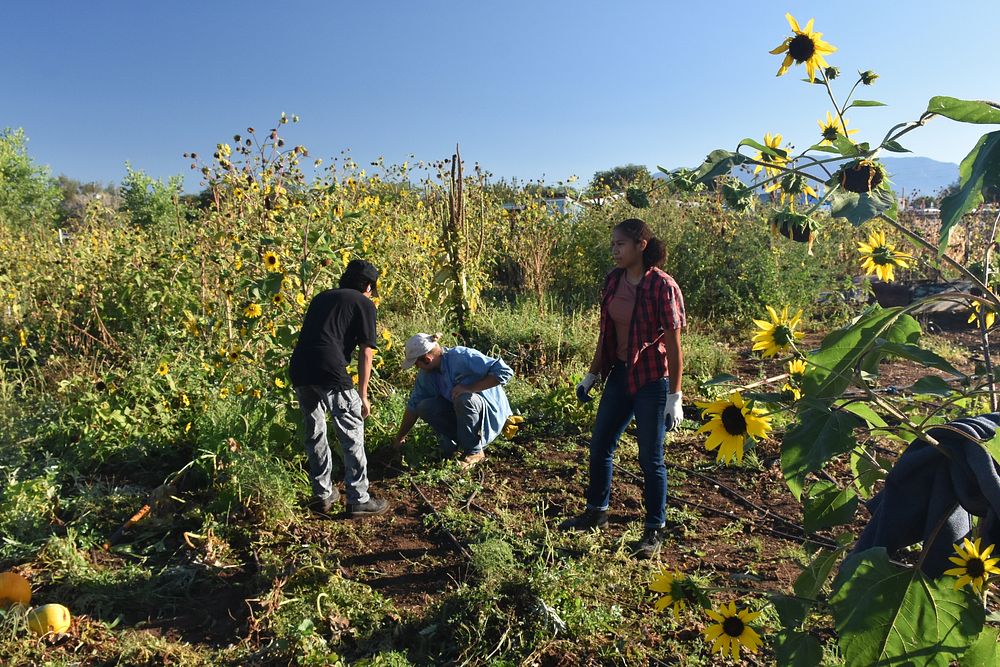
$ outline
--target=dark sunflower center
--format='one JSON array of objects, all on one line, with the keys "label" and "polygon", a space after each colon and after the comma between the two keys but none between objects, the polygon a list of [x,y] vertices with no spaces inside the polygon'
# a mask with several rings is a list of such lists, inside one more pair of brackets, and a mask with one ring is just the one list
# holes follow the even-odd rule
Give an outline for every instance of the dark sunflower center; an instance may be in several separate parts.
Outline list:
[{"label": "dark sunflower center", "polygon": [[872,260],[875,264],[880,265],[895,264],[892,251],[884,246],[878,246],[872,250]]},{"label": "dark sunflower center", "polygon": [[823,138],[828,141],[833,141],[837,139],[840,135],[838,129],[834,124],[825,128],[822,133]]},{"label": "dark sunflower center", "polygon": [[869,193],[883,181],[883,175],[880,169],[873,165],[869,164],[858,164],[851,168],[844,169],[841,173],[841,184],[847,191],[858,193]]},{"label": "dark sunflower center", "polygon": [[979,578],[984,576],[986,572],[984,562],[978,558],[972,558],[967,561],[966,568],[968,575],[973,578]]},{"label": "dark sunflower center", "polygon": [[721,415],[721,421],[726,431],[731,435],[742,435],[746,433],[746,421],[741,409],[734,405],[730,405],[724,409]]},{"label": "dark sunflower center", "polygon": [[266,259],[266,263],[270,265],[274,265],[276,262],[276,258],[272,256],[268,256]]},{"label": "dark sunflower center", "polygon": [[799,34],[790,41],[788,52],[797,63],[802,63],[810,59],[814,54],[816,50],[815,44],[812,38],[806,35]]},{"label": "dark sunflower center", "polygon": [[782,324],[775,327],[772,336],[775,343],[779,346],[785,346],[791,343],[793,339],[793,331],[786,325]]},{"label": "dark sunflower center", "polygon": [[745,628],[745,623],[738,617],[734,616],[726,618],[723,622],[722,626],[724,633],[730,637],[734,638],[738,638],[742,635]]}]

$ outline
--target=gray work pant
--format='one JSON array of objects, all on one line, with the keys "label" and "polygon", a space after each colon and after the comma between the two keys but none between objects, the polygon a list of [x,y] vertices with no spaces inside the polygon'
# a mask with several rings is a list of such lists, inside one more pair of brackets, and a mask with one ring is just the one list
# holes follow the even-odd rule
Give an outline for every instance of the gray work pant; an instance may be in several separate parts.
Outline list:
[{"label": "gray work pant", "polygon": [[355,390],[331,390],[318,386],[295,386],[304,419],[305,431],[305,449],[308,457],[313,496],[326,501],[334,493],[331,456],[327,433],[327,414],[329,414],[334,432],[341,445],[344,467],[344,481],[348,504],[361,504],[369,501],[366,456],[364,445],[364,421],[361,415],[361,399]]},{"label": "gray work pant", "polygon": [[481,452],[485,444],[483,440],[483,425],[486,408],[486,403],[480,393],[469,392],[452,401],[439,396],[420,401],[417,405],[417,414],[428,423],[435,432],[444,455],[451,455],[459,448],[463,454]]}]

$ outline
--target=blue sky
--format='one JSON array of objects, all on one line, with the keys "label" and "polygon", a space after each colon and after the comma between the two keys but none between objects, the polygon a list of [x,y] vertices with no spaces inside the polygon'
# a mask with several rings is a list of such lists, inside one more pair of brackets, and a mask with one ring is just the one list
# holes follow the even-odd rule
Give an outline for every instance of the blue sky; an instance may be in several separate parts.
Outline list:
[{"label": "blue sky", "polygon": [[[835,91],[844,96],[859,69],[875,69],[882,77],[860,96],[889,103],[885,108],[853,110],[849,115],[856,139],[878,141],[892,124],[916,118],[934,94],[980,99],[1000,99],[994,47],[1000,3],[987,1],[886,3],[846,0],[836,3],[716,1],[688,2],[378,2],[134,1],[7,2],[0,58],[5,65],[0,95],[0,127],[24,127],[31,156],[54,171],[82,180],[120,182],[126,161],[158,178],[183,173],[188,191],[200,187],[182,152],[205,153],[247,127],[270,128],[283,110],[302,118],[284,134],[290,143],[307,145],[312,156],[329,158],[348,148],[361,164],[382,155],[391,163],[447,158],[458,141],[467,162],[477,161],[498,177],[557,181],[576,175],[585,182],[595,171],[626,163],[693,167],[711,150],[772,131],[803,147],[817,140],[817,122],[831,107],[821,87],[801,83],[802,67],[776,79],[781,58],[767,53],[790,32],[783,13],[790,11],[804,25],[808,18],[839,51],[827,58],[844,72]],[[988,128],[937,119],[903,141],[915,154],[957,163]]]}]

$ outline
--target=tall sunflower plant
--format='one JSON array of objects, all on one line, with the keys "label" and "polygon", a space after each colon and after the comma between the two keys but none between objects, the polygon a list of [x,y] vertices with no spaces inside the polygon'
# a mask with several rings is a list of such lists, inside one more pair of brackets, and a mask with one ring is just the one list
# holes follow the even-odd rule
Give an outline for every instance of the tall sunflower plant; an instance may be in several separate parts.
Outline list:
[{"label": "tall sunflower plant", "polygon": [[[675,186],[685,190],[716,188],[730,207],[746,211],[767,195],[776,208],[768,219],[776,233],[811,244],[816,240],[820,209],[865,229],[866,240],[859,244],[860,270],[887,282],[917,261],[917,254],[898,249],[891,238],[902,235],[919,250],[920,260],[949,267],[974,285],[972,292],[945,292],[896,308],[866,307],[848,325],[827,335],[815,351],[798,348],[800,314],[769,308],[769,318],[758,320],[753,349],[766,357],[787,355],[789,380],[782,391],[756,395],[734,389],[728,396],[702,405],[708,446],[724,461],[740,460],[745,445],[768,434],[773,413],[787,409],[795,417],[781,439],[781,467],[790,492],[803,503],[803,526],[808,533],[852,524],[859,500],[870,496],[892,466],[875,445],[875,437],[905,442],[918,437],[938,447],[929,429],[954,417],[997,408],[987,336],[1000,300],[990,286],[988,253],[975,271],[945,254],[951,232],[982,204],[986,189],[1000,185],[1000,129],[984,134],[961,163],[958,188],[941,203],[941,229],[937,239],[927,238],[900,221],[897,201],[880,155],[909,152],[901,142],[911,132],[940,117],[963,123],[1000,125],[1000,104],[935,96],[917,119],[893,125],[878,141],[862,141],[847,114],[884,103],[854,96],[877,81],[877,73],[861,70],[841,102],[833,89],[841,70],[826,60],[838,51],[809,21],[804,25],[786,13],[791,32],[770,52],[781,57],[778,77],[802,65],[808,85],[825,93],[832,109],[819,121],[817,137],[805,150],[795,152],[779,133],[767,133],[761,142],[747,137],[732,150],[713,150],[699,167],[666,172]],[[782,626],[774,648],[779,664],[819,665],[823,650],[808,624],[832,614],[846,664],[950,664],[967,656],[987,656],[986,664],[1000,664],[996,630],[985,629],[984,594],[990,575],[998,572],[977,540],[956,548],[955,568],[937,579],[922,572],[923,553],[916,567],[899,565],[878,548],[856,553],[843,560],[855,538],[846,531],[836,542],[819,549],[794,586],[793,594],[772,596]],[[912,312],[932,300],[962,301],[971,307],[970,321],[980,329],[987,351],[984,364],[973,376],[961,372],[940,355],[919,346],[921,329]],[[880,361],[888,357],[906,360],[933,371],[903,390],[878,385]],[[848,465],[853,474],[848,484],[834,483],[824,469],[835,463]],[[1000,438],[980,443],[1000,462]],[[749,179],[735,176],[740,171],[753,173]]]}]

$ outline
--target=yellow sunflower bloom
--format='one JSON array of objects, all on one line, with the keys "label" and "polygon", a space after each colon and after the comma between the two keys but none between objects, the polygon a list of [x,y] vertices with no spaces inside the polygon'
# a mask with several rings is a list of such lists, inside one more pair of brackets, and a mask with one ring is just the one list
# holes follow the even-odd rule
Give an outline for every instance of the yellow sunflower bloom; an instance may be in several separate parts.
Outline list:
[{"label": "yellow sunflower bloom", "polygon": [[661,611],[667,607],[671,607],[675,618],[679,619],[681,611],[686,607],[686,600],[690,597],[687,587],[690,581],[675,568],[672,572],[665,569],[655,576],[649,586],[652,591],[664,594],[656,602],[654,606],[657,611]]},{"label": "yellow sunflower bloom", "polygon": [[753,337],[753,351],[761,351],[762,357],[766,358],[774,356],[794,345],[796,341],[804,338],[804,333],[794,331],[802,316],[802,309],[789,318],[789,307],[785,306],[780,315],[770,306],[766,306],[771,320],[752,320],[759,330]]},{"label": "yellow sunflower bloom", "polygon": [[264,252],[263,261],[264,268],[269,272],[274,273],[282,271],[280,260],[277,254],[272,251]]},{"label": "yellow sunflower bloom", "polygon": [[894,267],[905,268],[909,267],[914,258],[910,254],[895,250],[894,246],[887,242],[885,233],[881,231],[873,231],[869,236],[866,243],[860,243],[858,249],[863,259],[861,268],[865,271],[866,275],[876,274],[878,278],[886,282],[894,281]]},{"label": "yellow sunflower bloom", "polygon": [[760,636],[749,624],[760,616],[760,612],[751,612],[747,610],[737,610],[734,602],[730,602],[728,608],[724,605],[720,606],[718,610],[706,610],[707,615],[717,623],[708,626],[703,632],[706,640],[712,643],[711,653],[730,651],[734,660],[739,661],[740,646],[755,654],[762,644]]},{"label": "yellow sunflower bloom", "polygon": [[990,545],[980,552],[981,537],[972,542],[966,537],[962,545],[956,544],[954,548],[957,556],[948,557],[950,561],[959,567],[946,570],[943,574],[958,577],[954,586],[956,590],[967,584],[971,584],[974,590],[981,594],[990,574],[1000,574],[1000,568],[995,567],[1000,558],[989,558],[995,545]]},{"label": "yellow sunflower bloom", "polygon": [[[980,314],[982,311],[982,303],[977,301],[972,304],[971,313],[967,321],[970,324],[975,324],[976,328],[980,327]],[[995,322],[996,314],[994,310],[986,307],[985,312],[985,324],[987,329],[992,328]]]},{"label": "yellow sunflower bloom", "polygon": [[708,452],[718,448],[717,461],[722,462],[736,461],[742,462],[744,447],[747,438],[754,440],[765,436],[771,428],[769,417],[761,415],[753,407],[748,406],[738,391],[733,391],[728,398],[711,402],[696,402],[697,407],[702,409],[704,417],[710,417],[709,421],[700,428],[698,432],[709,432],[705,445]]},{"label": "yellow sunflower bloom", "polygon": [[[758,151],[755,160],[766,164],[762,165],[758,164],[753,172],[756,176],[763,168],[767,177],[773,177],[778,175],[780,171],[779,168],[788,162],[787,157],[774,156]],[[782,135],[778,134],[772,135],[766,132],[763,144],[772,149],[781,150]]]},{"label": "yellow sunflower bloom", "polygon": [[[826,121],[817,121],[821,131],[822,139],[819,145],[832,145],[835,140],[845,136],[849,138],[851,134],[855,134],[860,130],[848,128],[845,135],[841,126],[839,117],[835,117],[828,111],[826,114]],[[849,124],[849,119],[844,118],[844,128]]]},{"label": "yellow sunflower bloom", "polygon": [[282,389],[284,389],[287,385],[287,384],[284,379],[283,379],[279,377],[275,377],[274,380],[274,384],[277,388]]},{"label": "yellow sunflower bloom", "polygon": [[793,381],[800,381],[803,375],[805,374],[807,366],[804,359],[794,359],[789,361],[787,365],[788,373]]},{"label": "yellow sunflower bloom", "polygon": [[256,303],[249,303],[244,310],[244,316],[250,319],[260,317],[262,314],[262,309],[260,305]]},{"label": "yellow sunflower bloom", "polygon": [[797,21],[790,13],[786,13],[786,18],[794,34],[786,39],[777,47],[769,52],[774,55],[785,54],[782,64],[778,71],[777,76],[783,76],[793,64],[805,64],[810,83],[815,80],[815,73],[817,68],[826,68],[828,65],[823,56],[836,52],[837,48],[822,40],[822,33],[812,31],[814,19],[810,19],[805,28],[801,29]]},{"label": "yellow sunflower bloom", "polygon": [[160,362],[157,369],[157,374],[162,376],[166,376],[169,372],[169,365],[165,362]]}]

